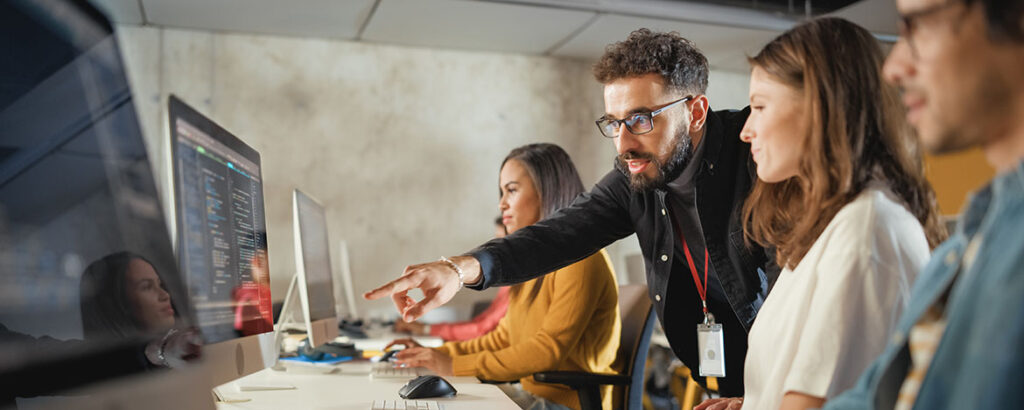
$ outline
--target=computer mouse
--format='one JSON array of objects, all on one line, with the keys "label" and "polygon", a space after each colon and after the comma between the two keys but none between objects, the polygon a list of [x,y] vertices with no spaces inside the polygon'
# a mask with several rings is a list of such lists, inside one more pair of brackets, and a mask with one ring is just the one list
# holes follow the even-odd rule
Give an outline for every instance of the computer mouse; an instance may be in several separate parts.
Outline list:
[{"label": "computer mouse", "polygon": [[399,395],[404,399],[412,399],[442,397],[450,397],[454,396],[458,393],[453,386],[446,380],[439,376],[431,375],[424,375],[416,378],[410,381],[399,390]]},{"label": "computer mouse", "polygon": [[401,351],[401,349],[394,349],[396,350],[391,350],[386,352],[381,356],[380,361],[381,362],[387,362],[397,360],[395,357],[397,353]]}]

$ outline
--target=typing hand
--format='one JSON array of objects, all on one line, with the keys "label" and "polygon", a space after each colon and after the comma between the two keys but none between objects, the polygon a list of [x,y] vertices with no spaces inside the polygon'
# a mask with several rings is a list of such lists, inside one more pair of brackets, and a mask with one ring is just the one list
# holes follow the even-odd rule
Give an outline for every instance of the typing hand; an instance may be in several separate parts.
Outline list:
[{"label": "typing hand", "polygon": [[694,410],[740,410],[743,402],[743,398],[715,398],[706,400],[697,406],[694,407]]},{"label": "typing hand", "polygon": [[422,347],[419,343],[414,340],[410,338],[402,338],[400,339],[396,339],[391,342],[385,346],[383,350],[386,351],[391,347],[397,345],[404,345],[407,349],[411,348]]},{"label": "typing hand", "polygon": [[[442,305],[452,299],[460,287],[460,283],[457,272],[447,263],[439,261],[422,264],[408,266],[400,277],[378,288],[364,294],[364,298],[374,300],[390,295],[403,319],[407,322],[411,322],[417,319],[430,310]],[[452,257],[451,260],[463,269],[466,283],[476,283],[480,277],[480,264],[475,258],[468,256]],[[424,298],[418,302],[408,296],[408,291],[417,288],[423,292]]]},{"label": "typing hand", "polygon": [[453,366],[451,357],[446,354],[436,350],[427,348],[417,347],[415,348],[409,348],[400,352],[396,355],[397,359],[397,364],[404,367],[425,367],[440,376],[453,376]]}]

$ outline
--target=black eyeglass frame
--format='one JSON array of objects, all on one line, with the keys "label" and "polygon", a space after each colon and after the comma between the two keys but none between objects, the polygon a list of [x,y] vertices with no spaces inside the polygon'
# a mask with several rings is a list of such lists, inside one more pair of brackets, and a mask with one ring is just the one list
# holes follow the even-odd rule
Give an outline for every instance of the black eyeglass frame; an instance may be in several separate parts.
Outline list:
[{"label": "black eyeglass frame", "polygon": [[912,55],[915,59],[919,57],[919,52],[913,40],[914,32],[917,26],[917,22],[922,18],[936,14],[942,11],[959,4],[964,4],[960,0],[952,0],[937,4],[918,10],[899,15],[898,27],[901,39],[905,40],[909,47]]},{"label": "black eyeglass frame", "polygon": [[[691,95],[674,101],[654,111],[633,113],[628,118],[619,120],[611,119],[604,116],[595,121],[595,123],[604,137],[609,138],[615,138],[619,136],[617,132],[623,124],[633,135],[642,135],[650,132],[654,130],[653,118],[668,109],[679,104],[692,100],[696,97]],[[650,129],[644,130],[634,130],[633,126],[640,120],[645,118],[650,125]],[[608,127],[612,127],[609,131]],[[610,136],[608,132],[612,133]]]}]

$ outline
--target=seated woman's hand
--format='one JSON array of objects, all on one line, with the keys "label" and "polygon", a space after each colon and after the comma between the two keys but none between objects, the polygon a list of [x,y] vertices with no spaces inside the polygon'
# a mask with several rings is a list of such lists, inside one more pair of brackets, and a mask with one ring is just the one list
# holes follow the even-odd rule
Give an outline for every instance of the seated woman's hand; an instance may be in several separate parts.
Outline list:
[{"label": "seated woman's hand", "polygon": [[738,398],[715,398],[706,400],[697,406],[694,407],[694,410],[737,410],[741,409],[743,401],[742,397]]},{"label": "seated woman's hand", "polygon": [[401,345],[408,349],[409,348],[415,348],[423,346],[411,338],[400,338],[394,340],[386,345],[383,350],[386,351],[392,346]]},{"label": "seated woman's hand", "polygon": [[452,358],[446,354],[433,349],[418,347],[413,348],[408,348],[396,354],[397,364],[410,367],[424,367],[441,376],[453,376],[453,369]]}]

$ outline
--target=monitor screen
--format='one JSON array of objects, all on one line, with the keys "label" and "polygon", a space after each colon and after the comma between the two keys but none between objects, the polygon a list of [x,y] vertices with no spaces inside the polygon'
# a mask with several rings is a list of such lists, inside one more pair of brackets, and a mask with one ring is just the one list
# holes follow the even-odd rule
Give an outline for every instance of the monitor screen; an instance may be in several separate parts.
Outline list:
[{"label": "monitor screen", "polygon": [[309,308],[309,320],[314,321],[336,317],[336,311],[330,260],[329,255],[329,246],[325,210],[317,201],[299,190],[295,190],[295,208],[298,225],[298,238],[301,250],[301,257],[296,259],[302,264],[298,267],[304,274],[305,287],[307,291]]},{"label": "monitor screen", "polygon": [[0,135],[0,404],[1,408],[13,398],[42,395],[154,368],[141,348],[174,330],[192,325],[192,311],[177,269],[150,165],[115,36],[107,20],[84,1],[20,0],[0,2]]},{"label": "monitor screen", "polygon": [[169,121],[171,130],[177,217],[177,244],[178,258],[199,325],[207,342],[212,343],[273,331],[262,178],[259,154],[230,133],[172,95],[169,100]]}]

